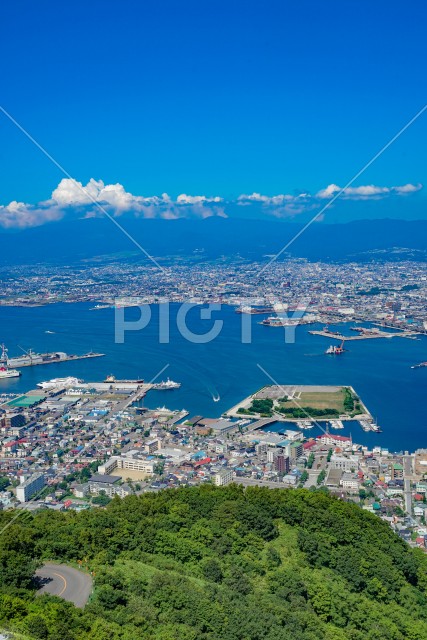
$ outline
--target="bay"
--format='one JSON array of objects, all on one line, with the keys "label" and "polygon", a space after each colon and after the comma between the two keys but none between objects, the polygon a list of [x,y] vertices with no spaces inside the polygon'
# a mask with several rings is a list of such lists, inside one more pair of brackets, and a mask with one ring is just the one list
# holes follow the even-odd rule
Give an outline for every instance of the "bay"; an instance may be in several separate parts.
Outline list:
[{"label": "bay", "polygon": [[[281,384],[324,384],[353,386],[383,430],[382,434],[365,433],[354,423],[337,433],[348,436],[350,429],[354,441],[371,446],[381,445],[394,451],[409,450],[427,446],[426,419],[426,396],[427,368],[411,369],[411,365],[427,359],[427,338],[423,336],[416,340],[400,338],[352,341],[346,344],[347,351],[341,356],[327,356],[323,353],[332,340],[309,334],[309,330],[321,327],[316,325],[301,326],[296,329],[295,342],[285,343],[285,330],[281,328],[260,326],[261,316],[240,316],[232,307],[223,305],[219,311],[213,311],[211,320],[200,319],[201,307],[196,306],[187,313],[187,328],[197,334],[203,334],[211,328],[214,320],[222,320],[222,328],[217,338],[204,344],[188,341],[177,328],[177,315],[181,305],[171,304],[169,308],[169,343],[159,343],[159,306],[151,306],[151,320],[143,330],[126,331],[123,345],[115,343],[115,309],[92,310],[89,303],[72,303],[29,308],[0,307],[0,341],[5,343],[11,356],[23,354],[21,348],[38,352],[57,351],[80,354],[91,350],[106,353],[105,357],[64,363],[21,368],[22,378],[0,381],[0,393],[21,393],[35,388],[38,382],[56,377],[75,376],[88,381],[98,381],[113,373],[118,379],[143,377],[148,382],[166,367],[158,380],[169,377],[183,384],[179,390],[150,392],[144,401],[151,408],[165,405],[172,409],[186,409],[193,415],[216,417],[245,397],[274,380]],[[252,341],[248,344],[242,343],[242,321],[251,323]],[[139,308],[127,308],[124,313],[126,321],[136,321],[140,314]],[[336,327],[348,334],[351,324]],[[316,427],[306,434],[312,436],[321,432]]]}]

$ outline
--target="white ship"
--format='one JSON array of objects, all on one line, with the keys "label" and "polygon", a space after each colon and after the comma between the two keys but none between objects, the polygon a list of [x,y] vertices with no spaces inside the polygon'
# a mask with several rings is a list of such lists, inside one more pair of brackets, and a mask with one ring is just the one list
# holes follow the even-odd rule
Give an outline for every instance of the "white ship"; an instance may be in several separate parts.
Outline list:
[{"label": "white ship", "polygon": [[301,420],[296,422],[297,426],[301,429],[310,429],[314,428],[314,424],[309,420]]},{"label": "white ship", "polygon": [[330,420],[330,427],[333,429],[343,429],[344,427],[343,422],[340,420]]},{"label": "white ship", "polygon": [[181,383],[176,382],[167,378],[167,380],[162,382],[153,384],[153,389],[158,390],[170,390],[180,388],[181,384]]},{"label": "white ship", "polygon": [[16,369],[8,367],[7,349],[4,344],[1,345],[2,351],[0,362],[0,379],[15,378],[20,376],[21,372]]},{"label": "white ship", "polygon": [[77,386],[80,382],[79,378],[74,377],[68,377],[64,378],[55,378],[48,381],[44,381],[36,384],[38,385],[36,386],[44,390],[48,390],[57,388],[70,387]]}]

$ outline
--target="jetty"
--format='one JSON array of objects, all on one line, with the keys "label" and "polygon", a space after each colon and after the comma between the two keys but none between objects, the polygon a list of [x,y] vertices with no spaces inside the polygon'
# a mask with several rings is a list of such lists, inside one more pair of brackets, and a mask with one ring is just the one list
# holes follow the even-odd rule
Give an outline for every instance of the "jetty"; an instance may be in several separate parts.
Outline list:
[{"label": "jetty", "polygon": [[419,332],[409,331],[404,330],[397,332],[389,332],[378,329],[367,329],[360,332],[356,335],[346,336],[339,333],[326,330],[310,330],[309,333],[313,335],[317,335],[342,341],[353,341],[370,339],[389,338],[394,338],[396,337],[414,339],[419,335]]}]

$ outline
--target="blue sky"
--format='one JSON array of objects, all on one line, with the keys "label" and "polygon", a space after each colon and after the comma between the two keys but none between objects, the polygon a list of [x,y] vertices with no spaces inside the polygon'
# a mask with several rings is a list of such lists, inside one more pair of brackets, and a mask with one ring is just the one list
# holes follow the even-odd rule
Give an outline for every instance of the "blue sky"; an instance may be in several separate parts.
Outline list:
[{"label": "blue sky", "polygon": [[[127,193],[145,197],[167,193],[175,202],[179,193],[223,198],[226,215],[271,215],[264,205],[237,207],[236,200],[241,194],[316,194],[331,184],[342,186],[426,103],[426,4],[417,0],[406,5],[399,0],[325,1],[182,0],[65,2],[16,0],[1,4],[1,105],[19,122],[84,186],[91,179],[124,186]],[[14,200],[35,206],[48,201],[63,175],[0,113],[1,206]],[[427,130],[427,112],[354,184],[389,187],[426,184],[425,146]],[[331,217],[425,216],[425,188],[399,198],[392,189],[389,196],[344,202],[331,208]]]}]

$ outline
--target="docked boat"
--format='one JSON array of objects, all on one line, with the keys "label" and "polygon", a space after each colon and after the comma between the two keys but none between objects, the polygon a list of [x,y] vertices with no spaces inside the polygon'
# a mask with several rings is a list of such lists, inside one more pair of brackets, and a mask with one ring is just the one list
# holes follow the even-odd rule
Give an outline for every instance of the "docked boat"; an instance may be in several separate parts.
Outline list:
[{"label": "docked boat", "polygon": [[258,323],[264,326],[277,327],[288,327],[292,326],[295,327],[299,325],[301,321],[301,318],[288,318],[276,316],[271,316]]},{"label": "docked boat", "polygon": [[114,375],[111,374],[106,377],[106,379],[102,382],[107,383],[116,384],[125,383],[142,384],[144,383],[144,379],[122,379],[120,380],[116,379]]},{"label": "docked boat", "polygon": [[152,388],[155,390],[171,390],[176,389],[181,387],[181,383],[176,382],[167,378],[167,380],[162,382],[153,384]]},{"label": "docked boat", "polygon": [[43,355],[36,353],[31,349],[27,350],[29,351],[24,351],[23,355],[10,358],[9,357],[7,362],[9,366],[29,366],[33,365],[42,364],[43,360]]},{"label": "docked boat", "polygon": [[75,377],[65,377],[63,378],[54,378],[48,381],[44,381],[39,383],[37,383],[37,387],[45,390],[49,390],[58,388],[71,387],[75,386],[81,383],[79,379]]},{"label": "docked boat", "polygon": [[314,424],[309,420],[301,420],[297,421],[297,426],[301,429],[310,429],[314,428]]},{"label": "docked boat", "polygon": [[2,351],[0,361],[0,380],[20,377],[21,373],[19,370],[9,367],[8,363],[7,350],[4,344],[1,345]]},{"label": "docked boat", "polygon": [[365,432],[369,432],[374,430],[373,427],[373,423],[367,420],[361,420],[360,423],[361,427]]},{"label": "docked boat", "polygon": [[340,420],[330,420],[330,427],[333,429],[344,429],[344,426],[342,421]]}]

